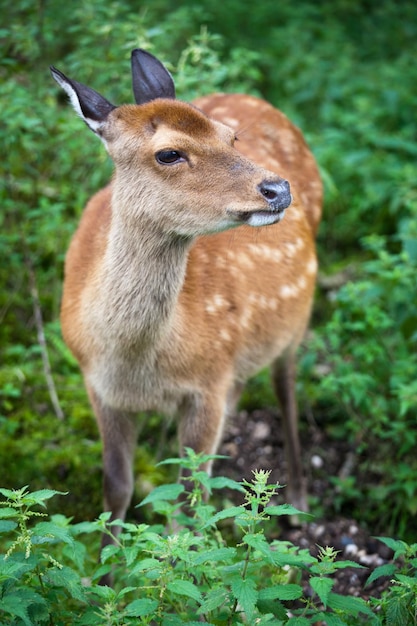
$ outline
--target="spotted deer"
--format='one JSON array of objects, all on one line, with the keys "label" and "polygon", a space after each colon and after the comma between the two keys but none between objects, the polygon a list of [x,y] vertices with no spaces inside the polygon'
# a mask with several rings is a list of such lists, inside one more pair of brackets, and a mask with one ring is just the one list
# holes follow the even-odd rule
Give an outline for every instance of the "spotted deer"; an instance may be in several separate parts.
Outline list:
[{"label": "spotted deer", "polygon": [[307,509],[297,425],[295,389],[295,352],[306,330],[311,310],[317,266],[314,238],[321,214],[322,187],[316,163],[299,130],[279,111],[261,99],[244,94],[218,94],[202,97],[191,104],[176,100],[173,78],[157,58],[137,48],[131,56],[135,105],[115,106],[95,91],[51,68],[54,79],[67,93],[76,112],[102,140],[116,167],[111,184],[94,195],[87,205],[67,253],[61,315],[63,337],[79,363],[102,438],[104,506],[115,519],[123,519],[131,499],[134,484],[132,466],[138,431],[137,412],[155,411],[178,416],[180,447],[214,454],[221,438],[226,416],[234,408],[245,380],[270,363],[274,388],[281,404],[288,470],[287,500],[301,509]]}]

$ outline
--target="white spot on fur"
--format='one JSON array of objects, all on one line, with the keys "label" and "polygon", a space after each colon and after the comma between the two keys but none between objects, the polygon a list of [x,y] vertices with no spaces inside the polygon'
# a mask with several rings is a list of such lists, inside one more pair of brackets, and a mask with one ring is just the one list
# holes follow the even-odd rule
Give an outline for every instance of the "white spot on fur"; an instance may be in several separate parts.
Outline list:
[{"label": "white spot on fur", "polygon": [[244,328],[248,328],[250,324],[251,313],[251,309],[248,307],[244,309],[240,318],[240,325]]},{"label": "white spot on fur", "polygon": [[218,117],[222,118],[224,114],[228,112],[228,108],[224,106],[218,106],[211,110],[211,116],[215,118]]},{"label": "white spot on fur", "polygon": [[292,220],[297,221],[299,221],[302,217],[304,220],[304,211],[300,208],[293,205],[290,207],[290,211],[289,214]]},{"label": "white spot on fur", "polygon": [[295,285],[283,285],[280,290],[280,295],[285,299],[287,299],[298,296],[298,287]]},{"label": "white spot on fur", "polygon": [[229,333],[226,329],[222,328],[219,334],[222,340],[229,342],[231,341],[231,337]]},{"label": "white spot on fur", "polygon": [[299,290],[302,290],[306,288],[307,283],[305,275],[302,275],[298,280],[298,286]]},{"label": "white spot on fur", "polygon": [[256,99],[251,97],[247,97],[245,100],[245,104],[248,106],[255,108],[258,108],[259,106],[259,100]]},{"label": "white spot on fur", "polygon": [[239,125],[239,121],[234,118],[228,117],[222,117],[222,122],[227,125],[231,127],[238,127]]},{"label": "white spot on fur", "polygon": [[295,283],[290,285],[283,285],[280,290],[280,295],[285,299],[297,297],[300,293],[302,291],[307,287],[307,281],[305,275],[301,275]]},{"label": "white spot on fur", "polygon": [[291,258],[295,256],[304,246],[304,241],[301,237],[297,237],[294,242],[288,242],[285,244],[287,253],[287,256]]},{"label": "white spot on fur", "polygon": [[204,251],[200,251],[199,254],[201,262],[206,263],[210,261],[208,254]]},{"label": "white spot on fur", "polygon": [[238,260],[241,266],[248,269],[253,269],[254,267],[254,263],[247,254],[243,253],[239,254]]},{"label": "white spot on fur", "polygon": [[268,260],[278,262],[282,261],[282,251],[276,248],[272,248],[265,244],[249,244],[248,248],[252,254],[257,255],[261,257],[265,260]]},{"label": "white spot on fur", "polygon": [[306,272],[311,275],[315,274],[317,270],[317,261],[316,257],[312,256],[307,264],[306,268]]},{"label": "white spot on fur", "polygon": [[206,312],[211,314],[216,313],[220,310],[224,308],[229,304],[227,300],[220,294],[215,294],[212,299],[212,300],[207,303],[206,304],[205,308]]}]

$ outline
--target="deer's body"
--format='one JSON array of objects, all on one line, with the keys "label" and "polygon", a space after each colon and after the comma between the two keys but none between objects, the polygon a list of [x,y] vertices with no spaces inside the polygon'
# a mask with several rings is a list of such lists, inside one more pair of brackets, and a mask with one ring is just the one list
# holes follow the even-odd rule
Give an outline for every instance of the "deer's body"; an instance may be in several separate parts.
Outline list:
[{"label": "deer's body", "polygon": [[[273,383],[282,404],[288,456],[290,498],[296,506],[305,506],[294,390],[294,353],[305,332],[311,310],[317,265],[314,239],[321,212],[321,184],[316,165],[299,131],[279,111],[253,96],[219,94],[202,98],[193,106],[174,100],[172,93],[162,99],[156,99],[160,85],[136,104],[115,108],[95,93],[54,70],[54,76],[70,95],[74,105],[90,127],[102,138],[117,168],[111,185],[97,193],[88,203],[67,255],[61,320],[64,337],[81,366],[103,439],[105,507],[116,517],[123,518],[133,490],[132,463],[137,431],[136,412],[154,410],[178,415],[180,444],[207,453],[215,452],[221,436],[225,416],[234,405],[245,380],[264,366],[273,363]],[[135,95],[144,83],[151,83],[154,75],[169,86],[159,63],[144,52],[136,52],[140,70],[133,68]],[[288,185],[281,175],[291,182],[292,204],[281,223],[281,218],[290,201]]]}]

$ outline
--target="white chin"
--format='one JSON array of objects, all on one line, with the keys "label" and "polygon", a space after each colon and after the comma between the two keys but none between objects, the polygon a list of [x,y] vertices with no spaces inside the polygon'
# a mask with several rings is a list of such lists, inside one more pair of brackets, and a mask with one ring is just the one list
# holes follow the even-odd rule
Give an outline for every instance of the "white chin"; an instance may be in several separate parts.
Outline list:
[{"label": "white chin", "polygon": [[285,209],[278,213],[276,212],[268,212],[264,211],[251,214],[246,223],[246,224],[250,226],[257,227],[271,225],[277,223],[282,220],[285,214]]}]

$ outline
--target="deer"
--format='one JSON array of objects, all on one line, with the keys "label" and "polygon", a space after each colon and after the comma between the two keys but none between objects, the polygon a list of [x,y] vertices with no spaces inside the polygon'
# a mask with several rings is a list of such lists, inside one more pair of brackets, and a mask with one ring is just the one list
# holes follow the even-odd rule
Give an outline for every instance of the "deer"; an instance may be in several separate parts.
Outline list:
[{"label": "deer", "polygon": [[[87,204],[66,255],[60,321],[64,340],[79,363],[102,441],[104,511],[111,511],[110,520],[124,520],[134,489],[133,463],[138,434],[138,414],[154,410],[178,421],[179,448],[214,455],[219,445],[227,417],[234,410],[245,382],[263,367],[270,366],[273,387],[280,402],[288,473],[287,500],[303,512],[308,509],[298,429],[298,414],[295,390],[296,351],[305,334],[311,314],[317,270],[315,240],[321,214],[322,184],[316,162],[300,131],[281,111],[254,95],[218,93],[201,97],[190,104],[176,99],[174,80],[162,62],[145,50],[135,48],[130,57],[135,104],[114,105],[100,94],[51,66],[52,77],[67,94],[76,113],[102,141],[115,166],[111,183],[96,193]],[[211,460],[203,468],[211,472]]]}]

